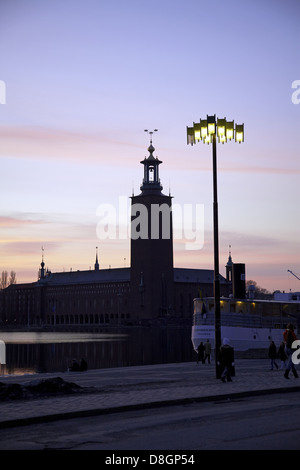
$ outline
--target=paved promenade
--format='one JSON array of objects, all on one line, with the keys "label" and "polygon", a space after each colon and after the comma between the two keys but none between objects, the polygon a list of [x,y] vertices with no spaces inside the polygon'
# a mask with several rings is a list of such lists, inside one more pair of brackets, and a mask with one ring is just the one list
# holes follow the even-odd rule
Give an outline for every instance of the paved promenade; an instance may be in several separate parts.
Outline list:
[{"label": "paved promenade", "polygon": [[35,422],[43,422],[82,416],[87,416],[145,407],[166,406],[173,404],[214,400],[227,400],[242,396],[300,390],[300,378],[296,380],[290,372],[290,380],[284,379],[282,370],[270,370],[270,360],[244,360],[236,360],[236,376],[231,383],[224,383],[215,378],[215,364],[197,364],[193,362],[93,370],[89,370],[85,372],[73,372],[55,373],[15,376],[0,376],[0,382],[25,384],[34,380],[45,378],[61,377],[65,381],[75,383],[82,387],[89,387],[81,393],[70,394],[57,396],[6,401],[0,401],[0,428],[22,425]]}]

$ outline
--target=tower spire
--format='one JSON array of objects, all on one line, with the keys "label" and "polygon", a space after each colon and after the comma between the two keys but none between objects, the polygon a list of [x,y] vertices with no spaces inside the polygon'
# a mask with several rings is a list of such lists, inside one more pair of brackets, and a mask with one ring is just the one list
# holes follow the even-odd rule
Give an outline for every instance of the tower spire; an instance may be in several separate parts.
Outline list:
[{"label": "tower spire", "polygon": [[95,271],[98,271],[99,269],[98,254],[98,247],[96,247],[96,258],[94,267]]},{"label": "tower spire", "polygon": [[160,183],[159,174],[159,166],[162,162],[156,157],[154,157],[153,153],[155,149],[152,144],[152,136],[154,132],[157,132],[157,128],[152,131],[148,131],[148,129],[143,130],[150,135],[150,144],[148,148],[150,155],[141,162],[144,166],[144,175],[143,182],[140,188],[144,194],[150,190],[153,195],[153,192],[160,194],[163,188]]},{"label": "tower spire", "polygon": [[232,275],[233,263],[231,253],[231,245],[229,245],[229,253],[228,260],[226,266],[226,278],[228,282],[232,282]]},{"label": "tower spire", "polygon": [[231,262],[232,264],[231,250],[231,245],[229,245],[229,253],[228,262]]},{"label": "tower spire", "polygon": [[42,251],[42,259],[40,271],[40,275],[39,277],[40,279],[44,279],[45,277],[45,271],[44,254],[44,249],[42,245],[41,249]]}]

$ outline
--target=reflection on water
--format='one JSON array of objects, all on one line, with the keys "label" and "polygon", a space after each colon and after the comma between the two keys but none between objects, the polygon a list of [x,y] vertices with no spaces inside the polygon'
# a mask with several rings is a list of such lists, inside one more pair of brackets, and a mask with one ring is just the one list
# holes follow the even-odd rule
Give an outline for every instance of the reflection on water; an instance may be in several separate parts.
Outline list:
[{"label": "reflection on water", "polygon": [[6,364],[0,366],[0,374],[20,374],[42,372],[64,372],[71,365],[73,357],[79,360],[83,357],[87,360],[89,369],[155,364],[190,361],[196,359],[192,348],[190,327],[131,327],[92,332],[0,332],[0,339],[6,343]]},{"label": "reflection on water", "polygon": [[127,336],[126,334],[99,333],[65,332],[0,332],[0,339],[4,341],[7,344],[31,344],[60,343],[88,342],[92,341],[102,341],[119,340]]}]

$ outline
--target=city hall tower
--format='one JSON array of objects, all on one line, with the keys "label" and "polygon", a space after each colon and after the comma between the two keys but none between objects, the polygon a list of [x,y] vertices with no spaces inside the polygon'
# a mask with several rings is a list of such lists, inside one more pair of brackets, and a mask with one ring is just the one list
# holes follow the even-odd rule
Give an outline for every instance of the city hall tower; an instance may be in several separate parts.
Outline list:
[{"label": "city hall tower", "polygon": [[140,187],[141,194],[131,196],[131,286],[132,314],[139,319],[154,319],[172,315],[174,294],[173,253],[172,203],[172,197],[163,194],[159,176],[159,166],[162,162],[154,155],[155,148],[152,146],[152,137],[148,148],[149,156],[140,162],[144,167],[144,178]]}]

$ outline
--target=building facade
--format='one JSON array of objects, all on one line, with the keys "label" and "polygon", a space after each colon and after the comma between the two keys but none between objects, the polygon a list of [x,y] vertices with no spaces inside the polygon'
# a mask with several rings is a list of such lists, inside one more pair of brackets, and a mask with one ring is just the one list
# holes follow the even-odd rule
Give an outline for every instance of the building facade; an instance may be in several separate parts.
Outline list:
[{"label": "building facade", "polygon": [[[150,155],[141,162],[144,168],[144,176],[141,187],[141,194],[131,197],[131,260],[129,268],[101,269],[97,252],[94,270],[51,273],[47,271],[42,258],[38,282],[11,285],[1,292],[0,301],[0,319],[2,325],[70,326],[75,325],[134,325],[171,322],[182,324],[190,324],[192,320],[193,306],[193,298],[201,296],[213,296],[214,270],[200,269],[174,268],[173,260],[172,196],[163,194],[159,176],[159,166],[162,162],[154,156],[154,148],[151,141],[148,150]],[[227,273],[227,279],[220,276],[221,295],[227,296],[231,289],[231,278]],[[230,254],[230,267],[232,262]]]}]

